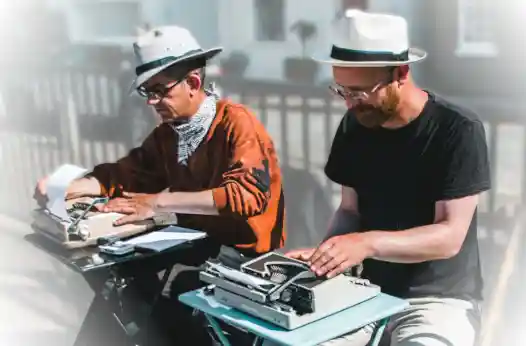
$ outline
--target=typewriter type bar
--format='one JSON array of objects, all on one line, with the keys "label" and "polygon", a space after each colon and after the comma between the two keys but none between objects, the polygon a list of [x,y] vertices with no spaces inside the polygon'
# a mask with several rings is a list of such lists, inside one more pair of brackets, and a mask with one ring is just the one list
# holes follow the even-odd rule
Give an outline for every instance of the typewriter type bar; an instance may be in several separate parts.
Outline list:
[{"label": "typewriter type bar", "polygon": [[[89,203],[84,204],[78,203],[74,204],[72,210],[78,210],[78,209],[82,210],[80,214],[72,217],[72,221],[67,229],[67,233],[71,235],[71,234],[78,235],[82,240],[86,240],[89,236],[89,230],[85,230],[79,229],[78,225],[86,216],[90,211],[92,211],[95,205],[101,203],[106,204],[110,200],[106,197],[102,197],[100,198],[95,198]],[[70,214],[73,214],[73,211],[70,211]]]}]

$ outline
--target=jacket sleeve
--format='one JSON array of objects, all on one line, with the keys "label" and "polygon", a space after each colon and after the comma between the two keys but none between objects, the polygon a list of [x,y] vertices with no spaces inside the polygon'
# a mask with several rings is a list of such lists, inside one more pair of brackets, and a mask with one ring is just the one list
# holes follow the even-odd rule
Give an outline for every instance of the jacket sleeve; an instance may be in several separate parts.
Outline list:
[{"label": "jacket sleeve", "polygon": [[167,181],[164,166],[161,159],[162,148],[156,138],[159,134],[156,129],[148,136],[141,146],[134,148],[124,157],[113,163],[103,163],[96,166],[88,175],[97,179],[101,186],[102,194],[109,197],[116,197],[120,195],[122,191],[148,193],[156,193],[161,191],[167,186]]},{"label": "jacket sleeve", "polygon": [[240,106],[231,106],[230,108],[225,132],[228,150],[228,169],[223,175],[223,181],[220,187],[213,189],[213,196],[215,205],[220,215],[237,215],[243,217],[250,217],[260,215],[266,210],[270,195],[271,174],[269,166],[269,151],[262,140],[259,132],[264,129],[246,109]]}]

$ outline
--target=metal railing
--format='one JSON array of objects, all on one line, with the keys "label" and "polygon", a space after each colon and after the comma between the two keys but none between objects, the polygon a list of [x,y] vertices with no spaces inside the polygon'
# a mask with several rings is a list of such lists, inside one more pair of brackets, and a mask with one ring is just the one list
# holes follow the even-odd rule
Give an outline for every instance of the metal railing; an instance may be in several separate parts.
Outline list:
[{"label": "metal railing", "polygon": [[[67,161],[88,167],[104,161],[117,159],[142,140],[155,124],[156,118],[140,98],[128,95],[130,77],[119,69],[85,68],[59,68],[41,73],[32,84],[1,90],[0,129],[0,157],[5,177],[0,184],[3,192],[0,201],[0,211],[22,216],[30,208],[32,191],[37,178],[48,173],[62,162]],[[322,190],[331,207],[336,203],[338,190],[323,174],[323,168],[336,129],[345,110],[343,104],[330,95],[326,89],[318,86],[296,86],[273,82],[223,79],[216,80],[224,96],[248,105],[267,128],[274,139],[285,174],[301,174]],[[526,188],[516,189],[522,182],[524,167],[521,163],[524,151],[523,137],[525,125],[519,114],[495,112],[491,110],[484,114],[483,109],[479,114],[486,124],[494,184],[494,188],[484,196],[484,202],[480,208],[479,213],[483,223],[503,222],[507,206],[522,203]],[[514,172],[516,179],[512,188],[502,190],[499,184],[508,182],[498,177],[498,172],[509,176],[510,170]],[[503,127],[515,126],[517,138],[510,141],[509,136],[498,131]],[[499,145],[516,147],[504,151],[505,155],[499,155]],[[294,184],[293,180],[285,178],[285,184]],[[297,202],[294,195],[287,200]],[[509,163],[501,164],[502,158]]]}]

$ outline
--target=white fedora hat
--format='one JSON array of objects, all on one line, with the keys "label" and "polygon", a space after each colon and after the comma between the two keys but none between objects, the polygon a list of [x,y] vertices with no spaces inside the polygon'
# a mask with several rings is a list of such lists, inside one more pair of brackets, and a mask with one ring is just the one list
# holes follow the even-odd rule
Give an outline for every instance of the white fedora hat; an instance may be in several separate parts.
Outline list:
[{"label": "white fedora hat", "polygon": [[349,23],[350,33],[337,44],[333,44],[330,54],[323,57],[313,57],[315,61],[343,67],[369,67],[398,66],[413,63],[425,59],[427,53],[421,49],[409,47],[408,30],[407,21],[402,17],[394,15],[385,14],[369,13],[357,10],[349,10],[345,13]]},{"label": "white fedora hat", "polygon": [[212,58],[222,51],[223,47],[217,47],[207,50],[203,50],[190,31],[185,28],[177,26],[163,26],[154,28],[139,35],[133,45],[137,66],[135,70],[136,77],[131,87],[131,91],[139,87],[148,80],[168,67],[180,62],[202,58],[208,60]]}]

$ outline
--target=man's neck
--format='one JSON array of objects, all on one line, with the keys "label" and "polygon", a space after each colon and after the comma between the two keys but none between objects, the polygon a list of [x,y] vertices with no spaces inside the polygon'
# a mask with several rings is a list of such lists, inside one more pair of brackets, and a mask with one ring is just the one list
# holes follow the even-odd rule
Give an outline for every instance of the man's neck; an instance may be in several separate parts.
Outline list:
[{"label": "man's neck", "polygon": [[191,114],[190,117],[196,114],[199,110],[202,104],[206,98],[207,96],[203,89],[202,91],[201,91],[197,94],[196,95],[191,105],[190,104],[189,114]]},{"label": "man's neck", "polygon": [[403,92],[401,96],[400,102],[397,108],[397,115],[395,119],[384,124],[383,127],[393,129],[402,127],[410,123],[420,116],[430,95],[415,86],[408,86],[408,89]]},{"label": "man's neck", "polygon": [[194,98],[189,106],[185,116],[180,116],[175,123],[180,124],[188,122],[199,110],[202,104],[206,98],[207,96],[205,92],[201,91]]}]

